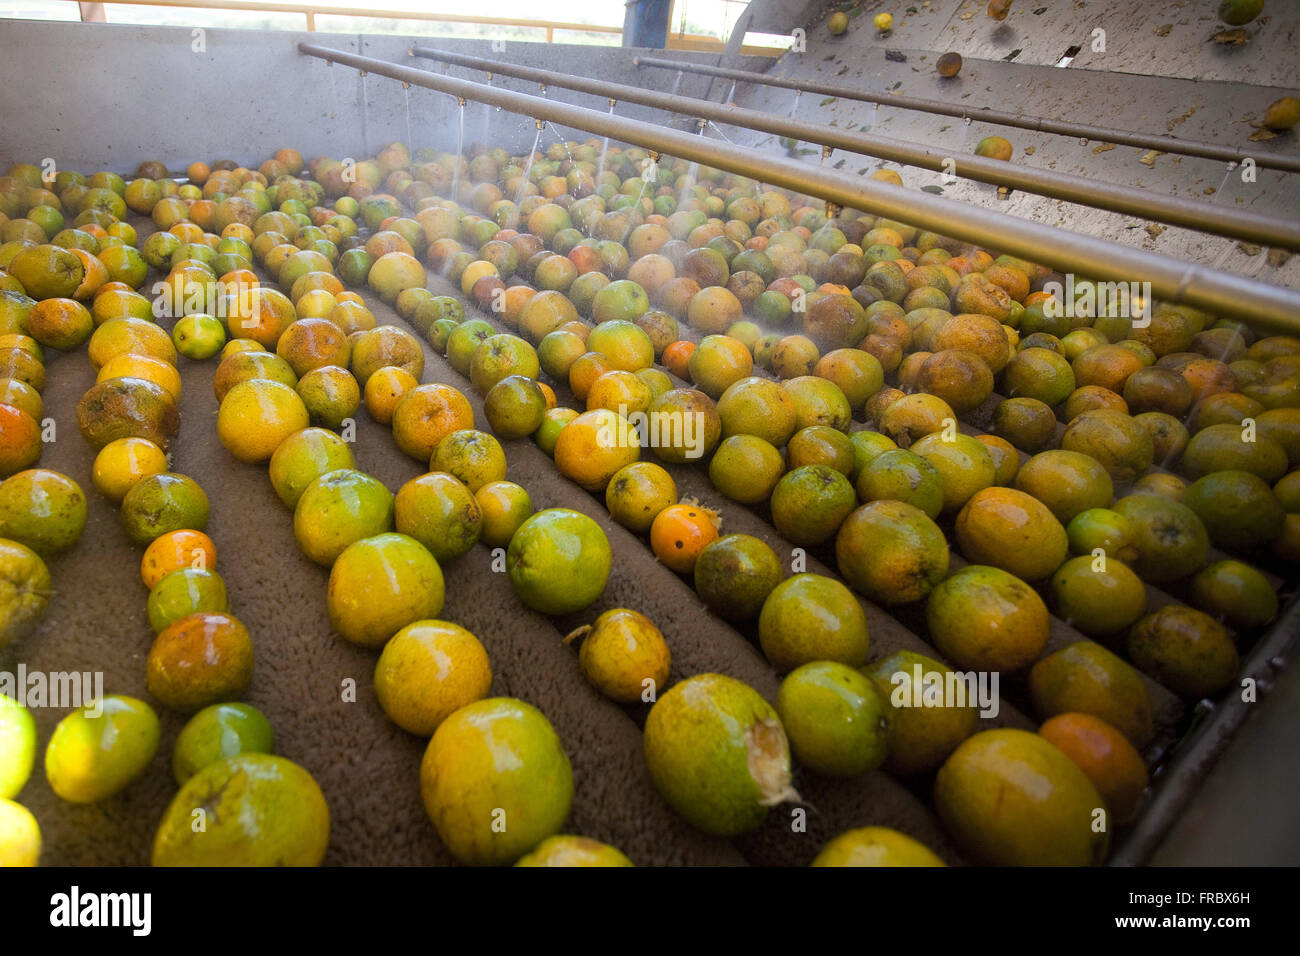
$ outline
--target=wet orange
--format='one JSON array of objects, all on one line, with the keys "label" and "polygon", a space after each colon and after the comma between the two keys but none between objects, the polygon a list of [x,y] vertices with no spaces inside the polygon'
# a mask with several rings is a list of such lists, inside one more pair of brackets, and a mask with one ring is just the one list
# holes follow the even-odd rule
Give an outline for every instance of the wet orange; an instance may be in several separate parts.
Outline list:
[{"label": "wet orange", "polygon": [[364,391],[364,398],[367,410],[373,420],[381,424],[389,424],[392,420],[395,408],[408,391],[418,386],[418,380],[409,372],[404,369],[393,366],[386,366],[368,376]]},{"label": "wet orange", "polygon": [[84,305],[72,298],[49,298],[37,302],[31,309],[28,315],[29,334],[42,345],[64,350],[76,348],[89,338],[94,329],[94,323],[90,312]]},{"label": "wet orange", "polygon": [[245,626],[229,613],[199,611],[177,619],[159,633],[148,656],[146,668],[146,683],[150,693],[168,707],[186,713],[193,712],[211,704],[236,699],[246,690],[252,678],[254,661],[252,641]]},{"label": "wet orange", "polygon": [[1147,770],[1137,750],[1119,730],[1096,716],[1082,713],[1064,713],[1051,718],[1042,724],[1037,733],[1061,750],[1087,775],[1106,802],[1117,823],[1126,823],[1135,815],[1148,782]]},{"label": "wet orange", "polygon": [[661,362],[671,373],[684,380],[689,380],[689,365],[691,356],[697,346],[693,341],[685,340],[679,340],[667,346],[663,351],[661,358]]},{"label": "wet orange", "polygon": [[589,491],[598,492],[603,491],[618,471],[638,460],[640,455],[639,435],[622,415],[607,409],[595,409],[579,415],[565,425],[559,434],[554,450],[554,459],[560,472]]},{"label": "wet orange", "polygon": [[234,386],[225,396],[220,405],[217,420],[218,437],[224,446],[240,461],[252,463],[267,461],[281,442],[290,435],[310,426],[309,414],[300,396],[288,385],[266,379],[251,379]]},{"label": "wet orange", "polygon": [[164,534],[155,539],[146,550],[141,563],[141,576],[145,586],[151,589],[167,574],[185,568],[191,568],[209,571],[215,569],[217,558],[216,546],[207,535],[197,530],[183,529]]},{"label": "wet orange", "polygon": [[37,422],[25,412],[11,405],[0,403],[0,477],[5,477],[30,467],[39,460],[42,450],[41,430]]},{"label": "wet orange", "polygon": [[650,540],[652,549],[661,562],[679,574],[688,574],[692,572],[700,552],[718,536],[720,523],[717,514],[693,503],[679,503],[665,508],[655,517],[650,530]]},{"label": "wet orange", "polygon": [[428,461],[443,438],[450,433],[474,427],[473,410],[463,394],[449,385],[435,383],[418,386],[407,391],[394,407],[392,421],[394,440],[405,453],[423,462]]}]

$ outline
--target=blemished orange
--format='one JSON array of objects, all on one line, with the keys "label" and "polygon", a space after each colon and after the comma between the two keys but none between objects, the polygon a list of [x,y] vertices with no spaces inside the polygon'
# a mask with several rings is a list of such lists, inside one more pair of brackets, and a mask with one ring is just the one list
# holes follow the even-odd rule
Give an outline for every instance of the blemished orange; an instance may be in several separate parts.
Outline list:
[{"label": "blemished orange", "polygon": [[97,383],[120,377],[133,377],[150,381],[167,391],[176,402],[181,401],[182,389],[181,377],[174,365],[153,356],[130,353],[121,353],[110,358],[101,368],[96,379]]},{"label": "blemished orange", "polygon": [[692,574],[697,558],[704,547],[718,537],[719,521],[716,513],[697,504],[683,502],[665,508],[655,517],[650,530],[650,540],[652,549],[661,562],[680,574]]},{"label": "blemished orange", "polygon": [[407,370],[394,366],[385,366],[370,375],[364,389],[364,399],[367,410],[373,420],[380,424],[389,424],[392,420],[395,408],[406,392],[418,385],[418,380]]},{"label": "blemished orange", "polygon": [[217,558],[216,547],[210,538],[199,530],[181,529],[164,534],[154,540],[145,551],[141,564],[141,576],[145,586],[151,589],[166,575],[179,569],[192,568],[211,571],[215,570]]}]

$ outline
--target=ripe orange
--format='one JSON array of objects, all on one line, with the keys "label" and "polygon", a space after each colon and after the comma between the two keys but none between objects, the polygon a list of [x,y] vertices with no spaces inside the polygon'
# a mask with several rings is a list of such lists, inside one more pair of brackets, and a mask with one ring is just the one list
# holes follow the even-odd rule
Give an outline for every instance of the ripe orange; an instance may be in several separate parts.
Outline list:
[{"label": "ripe orange", "polygon": [[666,507],[655,517],[650,530],[650,541],[652,549],[661,562],[680,574],[692,574],[697,558],[704,547],[717,538],[720,524],[717,514],[696,504],[684,502]]},{"label": "ripe orange", "polygon": [[49,298],[37,302],[31,309],[28,316],[29,334],[42,345],[68,351],[79,346],[93,333],[94,323],[90,312],[81,302],[71,298]]},{"label": "ripe orange", "polygon": [[670,372],[681,379],[689,381],[689,365],[691,356],[697,344],[689,340],[679,340],[667,346],[662,353],[661,362]]},{"label": "ripe orange", "polygon": [[211,571],[215,569],[217,558],[216,546],[207,535],[198,530],[182,529],[163,534],[150,543],[144,554],[141,564],[141,576],[145,586],[151,589],[165,576],[174,571],[187,568]]},{"label": "ripe orange", "polygon": [[1105,800],[1117,823],[1127,822],[1135,815],[1148,782],[1148,775],[1140,754],[1121,732],[1100,718],[1085,713],[1064,713],[1053,717],[1042,724],[1038,733],[1065,753],[1089,778]]},{"label": "ripe orange", "polygon": [[101,368],[96,378],[97,383],[120,377],[129,377],[138,378],[153,382],[170,394],[174,401],[179,402],[182,394],[182,383],[180,375],[174,365],[152,356],[132,353],[122,353],[112,357]]},{"label": "ripe orange", "polygon": [[394,439],[403,452],[423,462],[430,460],[437,446],[446,435],[459,430],[472,429],[474,425],[473,410],[463,394],[449,385],[434,383],[413,387],[403,395],[393,409],[392,426]]},{"label": "ripe orange", "polygon": [[99,451],[93,463],[92,481],[99,491],[114,502],[121,502],[129,490],[139,481],[148,476],[167,472],[168,466],[166,454],[157,444],[145,438],[135,437],[123,437],[110,442]]},{"label": "ripe orange", "polygon": [[624,467],[638,460],[640,453],[639,436],[622,415],[607,409],[595,409],[579,415],[561,429],[554,448],[554,459],[560,472],[590,492],[603,492],[614,474]]},{"label": "ripe orange", "polygon": [[39,460],[43,448],[40,426],[29,414],[9,404],[0,404],[0,477],[6,477],[32,466]]},{"label": "ripe orange", "polygon": [[300,396],[288,385],[267,379],[252,379],[235,385],[225,396],[218,411],[217,427],[219,440],[238,460],[251,463],[267,461],[281,442],[290,435],[310,426],[309,414]]},{"label": "ripe orange", "polygon": [[407,370],[394,366],[386,366],[373,373],[367,378],[364,390],[364,398],[367,410],[374,421],[381,424],[390,424],[396,406],[409,390],[418,386],[418,380]]}]

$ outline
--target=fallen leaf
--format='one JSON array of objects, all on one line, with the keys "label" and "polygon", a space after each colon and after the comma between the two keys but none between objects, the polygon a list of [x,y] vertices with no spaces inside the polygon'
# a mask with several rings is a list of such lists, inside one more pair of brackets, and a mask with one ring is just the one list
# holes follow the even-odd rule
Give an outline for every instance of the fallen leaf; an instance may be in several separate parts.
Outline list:
[{"label": "fallen leaf", "polygon": [[1172,24],[1163,24],[1155,29],[1154,34],[1159,37],[1164,37],[1168,35],[1172,28]]},{"label": "fallen leaf", "polygon": [[1165,231],[1165,227],[1159,224],[1153,223],[1146,226],[1145,230],[1152,239],[1156,238]]},{"label": "fallen leaf", "polygon": [[1115,149],[1117,147],[1112,143],[1101,143],[1094,147],[1092,151],[1094,154],[1098,154]]},{"label": "fallen leaf", "polygon": [[1237,243],[1237,248],[1245,254],[1252,257],[1259,254],[1262,249],[1261,245],[1242,241]]},{"label": "fallen leaf", "polygon": [[1036,147],[1032,145],[1025,147],[1024,151],[1026,155],[1033,155],[1036,151]]},{"label": "fallen leaf", "polygon": [[1220,45],[1242,45],[1248,38],[1247,31],[1241,28],[1237,28],[1217,33],[1210,37],[1210,41]]},{"label": "fallen leaf", "polygon": [[1267,255],[1267,260],[1270,265],[1276,268],[1283,266],[1294,255],[1289,251],[1276,248],[1270,248]]},{"label": "fallen leaf", "polygon": [[1160,152],[1155,150],[1151,150],[1141,157],[1138,161],[1142,164],[1147,166],[1153,169],[1156,158],[1160,155]]},{"label": "fallen leaf", "polygon": [[1278,134],[1275,132],[1262,127],[1251,134],[1248,139],[1253,142],[1258,142],[1267,141],[1276,138]]}]

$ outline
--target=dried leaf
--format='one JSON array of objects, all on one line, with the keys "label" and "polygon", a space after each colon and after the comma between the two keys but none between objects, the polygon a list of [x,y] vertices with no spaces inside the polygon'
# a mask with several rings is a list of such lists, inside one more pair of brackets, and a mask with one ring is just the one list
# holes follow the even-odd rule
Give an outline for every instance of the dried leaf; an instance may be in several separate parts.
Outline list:
[{"label": "dried leaf", "polygon": [[1036,151],[1036,147],[1031,145],[1024,148],[1025,155],[1033,155]]},{"label": "dried leaf", "polygon": [[1242,241],[1237,243],[1236,248],[1245,254],[1252,257],[1258,255],[1261,251],[1263,247],[1257,244]]},{"label": "dried leaf", "polygon": [[1287,250],[1276,248],[1270,248],[1267,255],[1267,260],[1270,266],[1279,268],[1289,261],[1293,254]]},{"label": "dried leaf", "polygon": [[1141,157],[1138,161],[1142,164],[1148,166],[1149,168],[1153,168],[1156,159],[1161,153],[1155,150],[1151,150]]},{"label": "dried leaf", "polygon": [[1101,143],[1094,147],[1092,151],[1094,154],[1098,154],[1112,150],[1116,148],[1115,144],[1111,143]]},{"label": "dried leaf", "polygon": [[1159,224],[1153,223],[1146,226],[1145,230],[1152,239],[1156,238],[1165,231],[1165,227]]},{"label": "dried leaf", "polygon": [[1278,134],[1266,128],[1261,127],[1251,134],[1248,139],[1253,142],[1261,142],[1270,140],[1276,138]]},{"label": "dried leaf", "polygon": [[1163,24],[1156,28],[1154,32],[1157,37],[1167,37],[1172,28],[1172,23],[1168,24]]},{"label": "dried leaf", "polygon": [[1210,41],[1220,45],[1242,45],[1248,38],[1247,31],[1241,28],[1235,28],[1217,33],[1210,37]]}]

